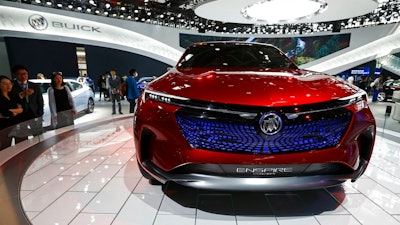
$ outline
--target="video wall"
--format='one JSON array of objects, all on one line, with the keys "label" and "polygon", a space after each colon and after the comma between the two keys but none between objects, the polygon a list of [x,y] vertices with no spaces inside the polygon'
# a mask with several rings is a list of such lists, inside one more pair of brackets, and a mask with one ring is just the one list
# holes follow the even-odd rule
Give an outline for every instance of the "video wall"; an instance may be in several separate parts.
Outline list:
[{"label": "video wall", "polygon": [[297,64],[300,65],[308,63],[333,53],[343,49],[349,47],[351,34],[339,34],[319,36],[302,37],[302,36],[295,37],[275,38],[262,38],[250,37],[246,38],[242,37],[223,37],[209,36],[188,34],[180,33],[180,47],[187,48],[191,44],[198,42],[215,41],[242,41],[262,43],[270,44],[275,46],[282,50],[283,52]]}]

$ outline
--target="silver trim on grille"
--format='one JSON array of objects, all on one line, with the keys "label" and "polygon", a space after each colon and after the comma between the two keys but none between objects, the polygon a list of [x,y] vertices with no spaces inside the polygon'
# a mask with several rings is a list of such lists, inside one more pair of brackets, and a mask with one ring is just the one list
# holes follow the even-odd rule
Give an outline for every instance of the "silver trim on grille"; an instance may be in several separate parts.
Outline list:
[{"label": "silver trim on grille", "polygon": [[[168,94],[160,92],[154,91],[145,90],[145,94],[159,96],[163,97],[158,99],[152,98],[154,100],[164,102],[168,104],[178,105],[177,106],[190,108],[194,109],[203,110],[214,112],[234,114],[238,115],[243,118],[252,119],[256,117],[258,113],[254,113],[243,111],[238,111],[227,109],[213,108],[211,104],[207,107],[197,106],[189,104],[179,103],[182,102],[188,102],[193,99]],[[307,114],[318,113],[337,109],[349,106],[363,99],[363,95],[365,95],[365,91],[361,90],[355,94],[341,98],[337,99],[339,101],[347,102],[347,103],[339,106],[325,109],[321,109],[292,113],[283,113],[289,119],[294,119],[302,115]],[[161,98],[170,99],[167,101],[162,101]]]}]

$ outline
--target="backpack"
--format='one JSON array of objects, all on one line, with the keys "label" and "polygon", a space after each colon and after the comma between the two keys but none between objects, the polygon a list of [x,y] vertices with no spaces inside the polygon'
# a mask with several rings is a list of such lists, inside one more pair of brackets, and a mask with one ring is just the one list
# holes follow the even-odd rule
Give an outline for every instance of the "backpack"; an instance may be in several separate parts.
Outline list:
[{"label": "backpack", "polygon": [[120,95],[122,96],[126,96],[127,92],[127,86],[126,82],[124,82],[120,84]]}]

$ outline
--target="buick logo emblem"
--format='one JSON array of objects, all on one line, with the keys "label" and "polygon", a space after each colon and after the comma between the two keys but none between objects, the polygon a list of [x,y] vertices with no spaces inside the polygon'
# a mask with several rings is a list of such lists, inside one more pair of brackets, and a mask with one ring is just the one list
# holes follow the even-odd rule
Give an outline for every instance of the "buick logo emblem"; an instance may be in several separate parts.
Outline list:
[{"label": "buick logo emblem", "polygon": [[267,135],[273,135],[277,133],[282,129],[283,123],[281,117],[277,114],[273,112],[269,112],[262,115],[259,121],[259,125],[262,132]]},{"label": "buick logo emblem", "polygon": [[28,20],[31,27],[37,30],[44,30],[48,27],[48,23],[46,19],[43,16],[35,14],[33,15],[31,15]]}]

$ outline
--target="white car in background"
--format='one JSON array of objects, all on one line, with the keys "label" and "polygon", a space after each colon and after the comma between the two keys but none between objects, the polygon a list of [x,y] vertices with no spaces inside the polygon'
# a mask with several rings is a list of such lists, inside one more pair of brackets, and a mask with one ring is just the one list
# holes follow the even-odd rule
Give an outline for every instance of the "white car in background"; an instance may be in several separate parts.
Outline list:
[{"label": "white car in background", "polygon": [[[91,88],[85,84],[76,81],[76,80],[64,78],[64,81],[71,91],[72,95],[74,99],[75,106],[78,113],[81,112],[92,113],[94,110],[94,103],[95,95]],[[50,85],[51,81],[50,79],[30,79],[31,82],[39,84],[41,88],[43,96],[44,104],[43,127],[51,125],[51,118],[48,100],[47,90]]]}]

